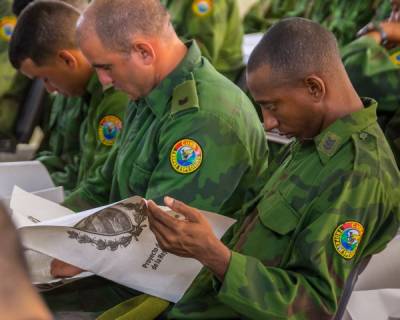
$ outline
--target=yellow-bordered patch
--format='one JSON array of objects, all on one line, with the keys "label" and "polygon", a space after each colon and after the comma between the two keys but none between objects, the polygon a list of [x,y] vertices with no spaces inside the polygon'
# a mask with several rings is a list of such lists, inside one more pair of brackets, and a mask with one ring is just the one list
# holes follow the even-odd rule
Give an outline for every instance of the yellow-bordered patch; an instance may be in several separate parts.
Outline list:
[{"label": "yellow-bordered patch", "polygon": [[116,116],[112,115],[108,115],[104,117],[103,117],[99,123],[98,132],[100,141],[105,145],[109,146],[113,145],[118,134],[122,128],[122,123],[120,119]]},{"label": "yellow-bordered patch", "polygon": [[192,4],[192,9],[193,11],[196,15],[201,17],[206,16],[211,13],[211,12],[213,8],[213,1],[211,0],[194,0]]},{"label": "yellow-bordered patch", "polygon": [[191,139],[182,139],[175,143],[170,153],[170,161],[171,165],[176,172],[183,174],[188,174],[193,172],[197,170],[201,166],[203,158],[203,152],[200,144],[195,141]]},{"label": "yellow-bordered patch", "polygon": [[364,228],[359,222],[353,221],[347,221],[337,227],[333,235],[333,242],[335,249],[339,255],[346,259],[350,259],[353,258],[361,241],[362,237],[364,233]]},{"label": "yellow-bordered patch", "polygon": [[400,66],[400,50],[398,51],[397,51],[390,55],[390,59],[395,65]]},{"label": "yellow-bordered patch", "polygon": [[8,42],[10,41],[12,34],[16,24],[16,17],[12,16],[6,16],[0,19],[0,38]]}]

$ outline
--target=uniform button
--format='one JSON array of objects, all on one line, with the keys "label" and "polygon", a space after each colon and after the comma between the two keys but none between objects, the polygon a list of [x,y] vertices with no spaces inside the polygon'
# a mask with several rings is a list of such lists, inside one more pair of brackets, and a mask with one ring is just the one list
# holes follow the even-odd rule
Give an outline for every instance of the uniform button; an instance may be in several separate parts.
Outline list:
[{"label": "uniform button", "polygon": [[368,137],[368,133],[364,132],[361,132],[359,136],[361,140],[366,140]]}]

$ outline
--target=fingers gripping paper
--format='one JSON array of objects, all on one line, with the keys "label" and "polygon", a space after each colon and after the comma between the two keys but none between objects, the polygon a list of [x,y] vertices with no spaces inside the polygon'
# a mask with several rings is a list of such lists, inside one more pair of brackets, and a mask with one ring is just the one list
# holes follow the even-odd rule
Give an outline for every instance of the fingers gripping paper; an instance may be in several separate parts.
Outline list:
[{"label": "fingers gripping paper", "polygon": [[[36,223],[27,223],[18,227],[25,247],[74,265],[131,288],[174,302],[179,300],[203,266],[195,259],[183,258],[162,251],[158,245],[154,235],[149,228],[146,211],[143,199],[139,197],[132,197],[111,205],[74,214],[70,214],[69,210],[46,200],[39,198],[20,189],[15,187],[10,205],[15,214],[33,218],[42,212],[52,211],[54,216],[60,217],[54,219]],[[236,220],[207,212],[203,212],[219,239]],[[178,215],[170,211],[173,216]]]}]

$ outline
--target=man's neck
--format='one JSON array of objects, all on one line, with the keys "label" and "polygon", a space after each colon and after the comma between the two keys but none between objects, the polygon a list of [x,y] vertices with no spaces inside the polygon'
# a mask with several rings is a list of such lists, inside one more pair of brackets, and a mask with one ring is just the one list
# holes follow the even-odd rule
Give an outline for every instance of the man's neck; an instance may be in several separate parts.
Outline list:
[{"label": "man's neck", "polygon": [[352,113],[363,109],[363,103],[362,101],[353,87],[350,82],[347,85],[346,82],[342,88],[336,89],[337,93],[333,93],[334,99],[331,99],[331,102],[327,106],[327,111],[321,129],[322,132],[325,129],[330,125],[337,120],[346,116]]},{"label": "man's neck", "polygon": [[169,42],[162,54],[162,56],[160,60],[159,71],[157,79],[157,85],[171,73],[175,70],[185,57],[187,53],[188,49],[184,43],[176,36],[171,42]]}]

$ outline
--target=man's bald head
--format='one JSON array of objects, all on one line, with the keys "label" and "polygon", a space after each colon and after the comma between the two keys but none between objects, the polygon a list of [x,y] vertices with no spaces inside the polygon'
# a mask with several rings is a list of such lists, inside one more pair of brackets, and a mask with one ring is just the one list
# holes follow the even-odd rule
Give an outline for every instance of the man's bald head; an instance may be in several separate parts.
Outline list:
[{"label": "man's bald head", "polygon": [[96,33],[102,44],[105,48],[117,51],[129,52],[130,48],[130,41],[133,35],[141,35],[151,37],[159,37],[164,33],[165,27],[169,22],[169,14],[159,0],[94,0],[86,10],[78,24],[78,41],[84,41],[85,37],[88,36],[88,31]]},{"label": "man's bald head", "polygon": [[342,66],[339,49],[334,35],[317,23],[306,19],[294,17],[282,20],[271,27],[251,54],[248,65],[248,72],[250,73],[255,70],[264,65],[268,65],[274,75],[278,77],[298,79],[304,78],[311,74],[330,74],[335,71],[338,67]]}]

